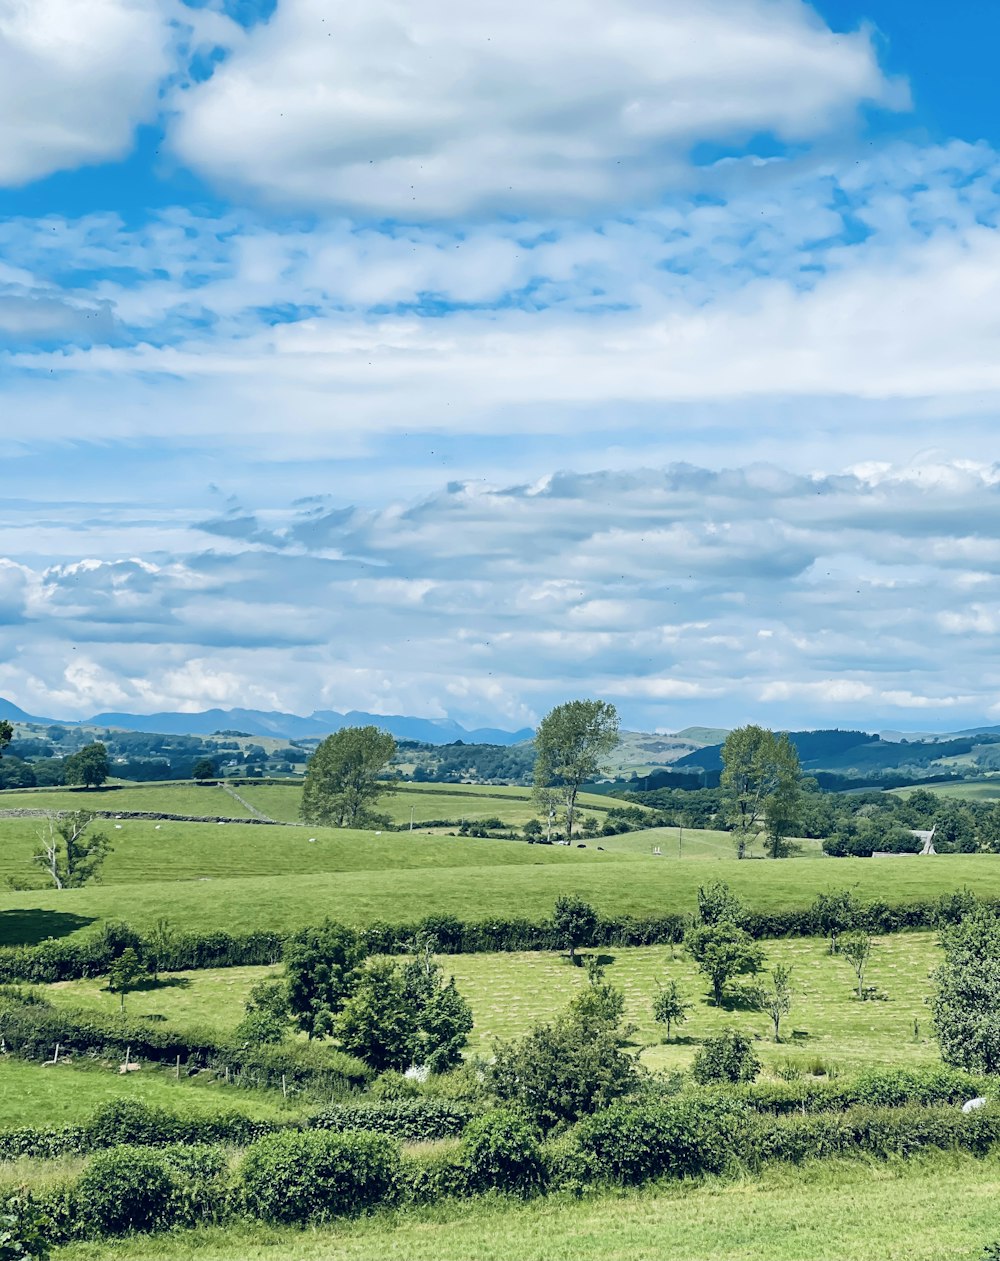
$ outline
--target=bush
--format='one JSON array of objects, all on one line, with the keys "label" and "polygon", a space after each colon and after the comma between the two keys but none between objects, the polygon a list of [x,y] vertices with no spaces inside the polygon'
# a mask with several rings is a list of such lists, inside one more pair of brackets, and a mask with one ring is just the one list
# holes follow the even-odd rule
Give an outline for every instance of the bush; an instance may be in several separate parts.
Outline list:
[{"label": "bush", "polygon": [[47,1261],[51,1236],[51,1223],[46,1215],[27,1193],[3,1197],[0,1201],[0,1261]]},{"label": "bush", "polygon": [[399,1198],[405,1202],[412,1204],[427,1204],[446,1197],[460,1197],[468,1194],[470,1189],[468,1165],[456,1149],[402,1157],[399,1178]]},{"label": "bush", "polygon": [[693,1079],[700,1084],[719,1082],[739,1083],[753,1081],[760,1071],[761,1064],[753,1049],[752,1041],[748,1036],[734,1029],[727,1029],[717,1036],[707,1039],[696,1053],[692,1068]]},{"label": "bush", "polygon": [[539,1132],[523,1115],[513,1110],[500,1109],[470,1121],[462,1141],[462,1154],[468,1168],[470,1187],[481,1191],[496,1189],[524,1195],[541,1189],[544,1184],[544,1170]]},{"label": "bush", "polygon": [[394,1188],[400,1166],[399,1146],[385,1136],[367,1133],[327,1133],[316,1131],[304,1133],[286,1132],[267,1136],[249,1147],[240,1167],[241,1191],[248,1209],[255,1215],[273,1222],[291,1224],[322,1221],[335,1216],[360,1212],[387,1199]]},{"label": "bush", "polygon": [[151,1230],[166,1225],[173,1196],[173,1184],[168,1166],[162,1155],[142,1147],[123,1145],[99,1153],[89,1162],[77,1184],[77,1200],[82,1223],[88,1231],[103,1235],[120,1235],[135,1231]]},{"label": "bush", "polygon": [[682,1177],[722,1171],[731,1160],[739,1160],[746,1152],[751,1115],[744,1104],[722,1097],[711,1098],[680,1094],[676,1098],[659,1103],[640,1105],[622,1102],[581,1122],[576,1132],[580,1148],[600,1177],[623,1184],[635,1184],[655,1177]]},{"label": "bush", "polygon": [[361,1130],[384,1134],[405,1141],[431,1141],[460,1135],[475,1114],[471,1107],[458,1101],[431,1097],[425,1098],[371,1101],[363,1098],[334,1105],[314,1115],[310,1121],[310,1127],[339,1132]]}]

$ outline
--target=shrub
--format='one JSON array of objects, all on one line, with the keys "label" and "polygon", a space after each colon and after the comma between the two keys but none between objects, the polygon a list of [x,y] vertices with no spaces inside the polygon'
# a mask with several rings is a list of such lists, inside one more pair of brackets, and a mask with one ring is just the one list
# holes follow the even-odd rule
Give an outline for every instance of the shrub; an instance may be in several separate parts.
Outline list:
[{"label": "shrub", "polygon": [[470,1121],[462,1140],[462,1154],[467,1165],[471,1188],[478,1190],[496,1189],[525,1195],[540,1188],[544,1185],[544,1171],[539,1133],[536,1127],[520,1113],[509,1109],[500,1109]]},{"label": "shrub", "polygon": [[734,1029],[726,1029],[721,1034],[706,1040],[696,1053],[692,1068],[693,1079],[700,1084],[716,1082],[727,1082],[736,1083],[754,1081],[760,1070],[761,1064],[753,1049],[752,1041],[748,1036]]},{"label": "shrub", "polygon": [[89,1163],[77,1183],[77,1198],[81,1220],[87,1230],[102,1235],[120,1235],[135,1231],[150,1230],[165,1225],[173,1194],[173,1185],[168,1166],[161,1154],[137,1146],[123,1145],[98,1153]]},{"label": "shrub", "polygon": [[387,1199],[394,1186],[400,1165],[399,1146],[385,1136],[367,1133],[328,1133],[313,1131],[304,1133],[286,1132],[267,1136],[249,1147],[240,1167],[241,1190],[246,1204],[254,1214],[272,1222],[293,1224],[325,1220],[335,1216],[359,1212]]},{"label": "shrub", "polygon": [[49,1255],[49,1242],[51,1238],[51,1222],[27,1192],[4,1197],[0,1202],[0,1261],[46,1261]]},{"label": "shrub", "polygon": [[475,1114],[472,1108],[458,1101],[431,1097],[425,1098],[372,1101],[365,1098],[334,1105],[314,1115],[309,1124],[314,1128],[341,1132],[361,1130],[384,1134],[406,1141],[430,1141],[459,1135]]},{"label": "shrub", "polygon": [[470,1188],[468,1167],[458,1150],[436,1151],[402,1158],[399,1177],[399,1195],[406,1203],[419,1204],[429,1203],[447,1197],[456,1197],[468,1194]]},{"label": "shrub", "polygon": [[745,1151],[750,1114],[745,1105],[731,1099],[681,1095],[665,1102],[643,1105],[621,1102],[581,1122],[576,1132],[580,1148],[603,1178],[625,1184],[634,1184],[660,1176],[679,1177],[722,1171],[731,1159],[739,1159]]}]

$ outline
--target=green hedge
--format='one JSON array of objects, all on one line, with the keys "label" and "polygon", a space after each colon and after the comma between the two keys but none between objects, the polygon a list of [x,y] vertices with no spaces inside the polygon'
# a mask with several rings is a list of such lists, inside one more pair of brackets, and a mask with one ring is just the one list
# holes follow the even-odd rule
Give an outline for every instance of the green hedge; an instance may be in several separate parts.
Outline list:
[{"label": "green hedge", "polygon": [[862,1105],[893,1108],[911,1104],[925,1105],[958,1104],[975,1097],[995,1092],[997,1083],[959,1070],[942,1067],[915,1069],[891,1067],[865,1070],[858,1075],[848,1078],[755,1083],[744,1087],[727,1086],[722,1089],[727,1096],[739,1098],[755,1111],[779,1114],[839,1111]]},{"label": "green hedge", "polygon": [[477,1113],[468,1103],[432,1097],[419,1097],[411,1099],[387,1100],[377,1102],[365,1099],[353,1100],[334,1105],[312,1116],[309,1123],[316,1128],[334,1131],[363,1130],[380,1133],[405,1141],[430,1141],[459,1136]]},{"label": "green hedge", "polygon": [[128,1049],[135,1059],[174,1065],[178,1057],[187,1068],[209,1068],[228,1073],[231,1082],[250,1087],[289,1085],[318,1085],[333,1092],[363,1086],[371,1077],[371,1071],[357,1059],[324,1044],[290,1042],[279,1045],[240,1046],[221,1040],[214,1031],[189,1029],[178,1031],[143,1020],[133,1020],[117,1014],[58,1008],[23,997],[7,995],[0,1004],[0,1034],[8,1052],[25,1059],[51,1059],[57,1043],[64,1052],[89,1053],[122,1058]]},{"label": "green hedge", "polygon": [[[167,971],[276,964],[282,957],[286,938],[279,934],[260,932],[236,936],[225,932],[179,935],[164,949],[158,951],[152,942],[126,924],[108,924],[100,934],[78,940],[49,940],[36,946],[0,947],[0,983],[45,983],[104,975],[126,947],[135,949],[141,960]],[[358,932],[369,953],[390,954],[405,952],[417,936],[429,937],[439,954],[561,949],[562,942],[551,922],[507,917],[468,922],[448,915],[433,915],[418,921],[394,924],[374,923]],[[962,912],[957,900],[945,898],[892,906],[877,900],[860,909],[844,930],[854,928],[880,934],[941,926]],[[677,943],[682,939],[688,919],[673,914],[655,917],[599,916],[592,938],[580,944],[625,947]],[[781,912],[747,912],[743,927],[756,939],[821,935],[822,929],[811,907]]]}]

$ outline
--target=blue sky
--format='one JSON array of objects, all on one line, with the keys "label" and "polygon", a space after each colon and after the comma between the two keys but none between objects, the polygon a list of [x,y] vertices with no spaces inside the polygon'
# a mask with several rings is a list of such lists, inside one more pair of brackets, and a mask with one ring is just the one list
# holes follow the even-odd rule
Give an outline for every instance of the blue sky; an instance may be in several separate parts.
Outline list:
[{"label": "blue sky", "polygon": [[1000,720],[1000,673],[992,651],[1000,621],[1000,472],[994,438],[1000,389],[1000,118],[990,97],[1000,12],[898,0],[618,0],[554,0],[541,11],[521,0],[364,1],[0,0],[0,459],[0,692],[32,711],[79,717],[102,708],[360,708],[520,727],[568,696],[599,694],[617,702],[628,726],[674,730],[692,722],[948,729]]}]

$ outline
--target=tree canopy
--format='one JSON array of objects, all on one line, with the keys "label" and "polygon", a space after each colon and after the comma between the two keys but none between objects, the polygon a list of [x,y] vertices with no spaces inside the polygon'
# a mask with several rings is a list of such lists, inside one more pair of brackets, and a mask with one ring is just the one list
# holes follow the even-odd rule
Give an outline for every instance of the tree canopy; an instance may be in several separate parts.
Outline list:
[{"label": "tree canopy", "polygon": [[374,726],[344,728],[325,739],[308,762],[302,794],[301,817],[306,822],[326,825],[358,828],[380,821],[372,808],[388,788],[382,778],[396,751],[396,743],[392,735]]},{"label": "tree canopy", "polygon": [[796,820],[798,788],[801,772],[798,755],[786,734],[779,735],[755,724],[731,731],[722,748],[721,754],[723,765],[720,782],[725,820],[732,830],[738,857],[743,858],[748,847],[763,828],[767,827],[772,841],[771,852],[778,857],[784,840]]},{"label": "tree canopy", "polygon": [[100,787],[108,778],[110,771],[110,765],[106,746],[101,742],[93,742],[64,760],[64,781],[69,784],[81,784],[87,787]]},{"label": "tree canopy", "polygon": [[602,760],[617,747],[619,740],[619,716],[613,704],[599,700],[575,700],[557,706],[542,719],[535,737],[536,760],[534,770],[535,789],[557,788],[561,793],[566,813],[566,837],[571,840],[577,798],[581,785],[597,776],[602,771]]}]

